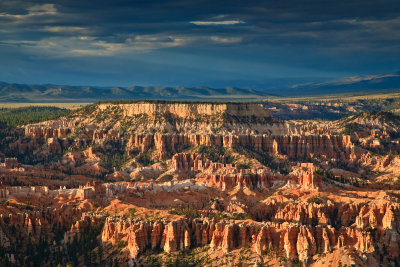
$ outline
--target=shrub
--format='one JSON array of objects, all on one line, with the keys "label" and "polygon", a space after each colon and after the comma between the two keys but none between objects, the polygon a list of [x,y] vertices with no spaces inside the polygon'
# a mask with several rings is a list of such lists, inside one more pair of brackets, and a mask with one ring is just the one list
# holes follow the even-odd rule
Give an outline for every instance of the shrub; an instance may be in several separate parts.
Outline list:
[{"label": "shrub", "polygon": [[320,194],[313,196],[309,198],[308,198],[307,202],[309,203],[322,204],[323,202],[321,198],[320,199]]}]

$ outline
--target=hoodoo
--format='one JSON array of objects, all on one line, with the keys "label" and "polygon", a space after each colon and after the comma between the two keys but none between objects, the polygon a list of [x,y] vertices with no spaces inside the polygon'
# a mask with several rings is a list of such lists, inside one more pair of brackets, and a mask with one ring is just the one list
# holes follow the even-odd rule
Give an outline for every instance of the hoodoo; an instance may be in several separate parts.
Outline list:
[{"label": "hoodoo", "polygon": [[396,152],[399,129],[396,118],[378,114],[363,114],[336,121],[279,121],[262,104],[141,101],[96,103],[57,119],[23,126],[13,131],[2,129],[0,176],[1,180],[0,197],[5,204],[0,217],[0,244],[3,248],[4,263],[22,264],[31,254],[27,247],[17,251],[11,245],[19,240],[29,241],[35,248],[48,247],[48,264],[57,260],[57,251],[63,251],[69,261],[78,265],[90,257],[94,264],[118,264],[125,266],[164,264],[182,261],[190,265],[262,265],[275,266],[288,265],[319,266],[329,264],[333,266],[374,266],[400,263],[400,190],[397,179],[400,174],[400,160]]}]

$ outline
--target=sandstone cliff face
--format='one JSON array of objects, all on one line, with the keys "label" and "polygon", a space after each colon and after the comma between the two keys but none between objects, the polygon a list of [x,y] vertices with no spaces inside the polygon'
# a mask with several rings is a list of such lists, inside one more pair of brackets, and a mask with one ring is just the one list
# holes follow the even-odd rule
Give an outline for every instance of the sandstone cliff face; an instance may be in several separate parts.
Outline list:
[{"label": "sandstone cliff face", "polygon": [[298,222],[303,224],[312,225],[331,225],[336,221],[335,214],[335,205],[332,203],[325,204],[305,203],[299,204],[289,204],[282,208],[278,208],[278,209],[273,218],[278,221],[294,222]]},{"label": "sandstone cliff face", "polygon": [[[85,136],[94,142],[105,139],[115,140],[122,139],[128,140],[127,149],[138,147],[144,152],[151,146],[155,146],[158,158],[164,158],[170,153],[178,153],[188,146],[195,146],[199,145],[225,147],[232,148],[247,147],[256,151],[287,155],[291,158],[311,157],[315,155],[319,155],[329,158],[350,158],[352,143],[349,136],[337,136],[325,131],[316,131],[310,126],[280,123],[272,120],[268,110],[257,104],[169,104],[137,103],[121,105],[102,104],[97,107],[93,114],[86,115],[83,121],[72,118],[66,118],[39,124],[26,126],[25,135],[34,138],[59,138],[68,136],[72,134]],[[132,125],[124,126],[120,123],[115,123],[114,117],[124,120],[130,121]],[[96,123],[100,115],[106,121],[113,122],[112,128],[104,122]],[[158,122],[153,121],[161,116],[164,120],[166,116],[173,116],[169,120]],[[134,127],[129,131],[135,133],[130,136],[125,136],[126,127]],[[157,133],[148,134],[152,131]]]},{"label": "sandstone cliff face", "polygon": [[287,203],[285,206],[278,202],[274,202],[257,206],[252,211],[254,216],[257,214],[261,219],[265,219],[269,218],[277,222],[296,222],[307,225],[332,225],[348,227],[352,226],[362,230],[381,229],[385,230],[388,229],[397,231],[400,230],[398,220],[400,213],[400,204],[396,203],[378,205],[374,204],[368,205],[364,203],[356,204],[346,204],[334,203],[328,200],[326,203],[319,204],[306,202],[294,203]]},{"label": "sandstone cliff face", "polygon": [[[271,187],[273,181],[281,180],[284,181],[288,179],[293,181],[305,189],[317,189],[323,184],[320,178],[316,173],[316,169],[314,165],[310,163],[303,163],[293,168],[293,170],[287,177],[264,168],[256,169],[240,169],[232,164],[215,163],[195,153],[179,153],[174,155],[171,161],[171,167],[177,170],[203,171],[204,173],[201,178],[195,179],[199,182],[205,182],[211,187],[215,187],[220,189],[223,191],[230,190],[234,188],[238,189],[245,188],[263,190]],[[220,161],[224,161],[224,157],[222,156]]]},{"label": "sandstone cliff face", "polygon": [[156,134],[130,138],[129,144],[132,148],[137,147],[141,147],[142,151],[154,144],[159,158],[163,158],[170,153],[177,153],[183,150],[184,147],[201,145],[206,146],[213,146],[231,148],[247,147],[256,151],[287,155],[291,158],[301,158],[310,157],[314,155],[319,155],[328,158],[341,158],[348,159],[352,151],[352,144],[348,136],[327,136],[319,135],[297,136],[283,136],[253,135],[191,135],[187,134],[167,135],[162,135]]},{"label": "sandstone cliff face", "polygon": [[[256,104],[207,104],[137,103],[133,104],[97,104],[66,118],[25,126],[25,133],[0,140],[0,146],[6,149],[0,153],[1,162],[0,169],[1,176],[0,197],[5,203],[0,222],[0,243],[3,234],[12,241],[11,234],[14,227],[23,235],[32,237],[34,242],[43,233],[51,234],[59,229],[65,229],[64,244],[83,236],[88,226],[99,218],[106,220],[101,234],[102,242],[114,244],[113,249],[126,243],[126,247],[117,257],[138,259],[137,263],[145,263],[147,252],[157,253],[163,251],[170,253],[204,247],[211,257],[250,251],[254,260],[266,258],[300,260],[306,265],[317,263],[317,258],[335,257],[333,266],[339,261],[338,257],[347,253],[370,266],[378,265],[367,261],[372,258],[384,265],[388,262],[400,262],[400,204],[400,192],[389,188],[376,175],[386,176],[396,186],[396,177],[400,175],[399,160],[395,153],[387,156],[377,155],[373,149],[381,149],[384,142],[374,142],[390,138],[394,125],[389,125],[388,129],[367,129],[347,136],[342,134],[344,122],[289,121],[280,123],[272,118],[267,110]],[[371,127],[378,126],[376,121],[356,121]],[[361,189],[346,179],[363,183]],[[138,209],[136,215],[131,215],[131,208]],[[28,186],[11,186],[20,183]],[[116,216],[108,215],[111,210]]]},{"label": "sandstone cliff face", "polygon": [[70,128],[60,128],[62,127],[57,128],[34,126],[27,126],[25,129],[25,135],[28,136],[35,137],[52,138],[57,138],[65,136],[69,134],[70,132]]},{"label": "sandstone cliff face", "polygon": [[12,234],[13,231],[12,228],[17,229],[20,235],[30,235],[32,239],[37,241],[41,235],[51,235],[55,229],[60,229],[67,228],[67,229],[71,227],[73,218],[80,218],[83,213],[82,209],[65,206],[59,209],[48,209],[41,212],[28,212],[13,214],[9,214],[8,216],[0,215],[0,226],[6,233],[14,238]]},{"label": "sandstone cliff face", "polygon": [[308,189],[315,189],[319,188],[322,184],[320,177],[316,174],[316,170],[315,166],[311,163],[301,163],[292,171],[290,175],[292,175],[294,178],[303,188]]},{"label": "sandstone cliff face", "polygon": [[201,180],[205,181],[211,187],[218,188],[223,191],[230,190],[234,188],[238,189],[245,188],[262,190],[270,187],[270,182],[279,177],[267,170],[254,170],[243,170],[240,172],[236,172],[221,174],[214,174],[206,177]]},{"label": "sandstone cliff face", "polygon": [[[129,117],[136,115],[145,114],[149,116],[156,116],[160,114],[171,114],[184,119],[193,119],[197,116],[209,116],[225,114],[232,116],[249,117],[247,116],[270,117],[270,114],[268,110],[263,108],[262,104],[216,104],[212,103],[208,104],[172,103],[136,103],[134,104],[121,104],[117,106],[123,111],[123,115]],[[105,110],[111,107],[115,107],[115,105],[109,104],[102,104],[98,106],[100,110]]]},{"label": "sandstone cliff face", "polygon": [[[160,248],[167,252],[172,252],[209,244],[211,249],[220,250],[225,253],[249,245],[254,252],[261,255],[267,251],[276,248],[284,252],[289,259],[299,259],[306,263],[317,253],[328,253],[332,250],[344,247],[354,247],[358,253],[375,253],[374,237],[370,232],[346,227],[336,229],[329,226],[322,226],[312,227],[308,225],[302,225],[291,223],[281,223],[266,222],[262,223],[250,222],[237,223],[226,221],[217,221],[205,219],[196,219],[192,220],[182,219],[168,222],[162,221],[147,223],[143,221],[119,218],[108,218],[105,223],[102,236],[103,242],[115,242],[124,239],[128,239],[128,248],[132,257],[136,257],[147,249]],[[398,257],[398,234],[382,232],[378,234],[387,241],[385,246],[391,250],[391,257]]]}]

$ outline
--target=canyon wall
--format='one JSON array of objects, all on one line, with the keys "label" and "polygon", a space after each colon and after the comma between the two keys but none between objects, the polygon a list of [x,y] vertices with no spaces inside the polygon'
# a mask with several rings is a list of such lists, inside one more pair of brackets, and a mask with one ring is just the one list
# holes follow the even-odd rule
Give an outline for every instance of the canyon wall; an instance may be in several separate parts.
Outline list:
[{"label": "canyon wall", "polygon": [[[142,114],[147,114],[148,116],[152,116],[160,114],[171,114],[184,119],[191,119],[197,116],[205,115],[208,116],[225,114],[227,115],[245,117],[249,116],[270,117],[270,112],[260,104],[252,104],[248,103],[244,104],[227,103],[229,104],[209,103],[197,103],[193,104],[187,103],[144,103],[122,104],[117,105],[123,112],[124,116],[132,116]],[[99,104],[99,110],[105,110],[111,107],[117,106],[113,104]]]},{"label": "canyon wall", "polygon": [[349,136],[312,135],[302,136],[303,135],[293,136],[274,136],[250,134],[246,135],[198,135],[178,134],[170,135],[154,134],[156,135],[134,136],[129,138],[128,146],[132,148],[137,147],[141,147],[143,151],[154,145],[160,158],[164,157],[169,153],[177,153],[181,151],[186,147],[199,145],[232,148],[246,148],[260,152],[266,152],[274,154],[280,154],[287,155],[291,158],[300,158],[309,157],[313,155],[319,155],[331,158],[335,157],[342,158],[349,158],[353,151],[353,147]]},{"label": "canyon wall", "polygon": [[[330,226],[323,226],[319,225],[315,227],[286,222],[282,223],[268,222],[260,223],[243,221],[243,222],[218,221],[206,219],[183,219],[168,221],[147,222],[125,218],[110,218],[106,220],[102,235],[102,241],[115,243],[119,240],[127,240],[131,257],[135,258],[146,250],[159,248],[167,252],[173,252],[199,246],[209,245],[212,250],[221,250],[225,253],[248,246],[257,254],[262,255],[266,252],[276,249],[290,259],[298,259],[305,263],[318,253],[327,253],[343,247],[350,247],[355,249],[358,254],[372,254],[379,250],[387,250],[390,258],[394,259],[399,257],[399,246],[398,233],[390,229],[383,229],[374,233],[358,228],[341,227],[337,229]],[[378,248],[374,245],[376,240],[380,240],[383,247]]]}]

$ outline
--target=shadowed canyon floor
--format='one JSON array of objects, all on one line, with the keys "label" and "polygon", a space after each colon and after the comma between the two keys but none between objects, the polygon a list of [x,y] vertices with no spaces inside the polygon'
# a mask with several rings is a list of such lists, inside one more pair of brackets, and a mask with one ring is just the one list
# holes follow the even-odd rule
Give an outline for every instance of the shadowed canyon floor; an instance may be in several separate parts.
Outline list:
[{"label": "shadowed canyon floor", "polygon": [[139,102],[108,102],[91,104],[57,119],[16,127],[1,127],[0,132],[0,266],[54,266],[58,264],[76,266],[351,266],[399,266],[400,260],[400,117],[388,112],[357,113],[334,121],[306,120],[279,120],[274,116],[280,111],[260,104],[143,101]]}]

